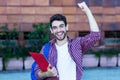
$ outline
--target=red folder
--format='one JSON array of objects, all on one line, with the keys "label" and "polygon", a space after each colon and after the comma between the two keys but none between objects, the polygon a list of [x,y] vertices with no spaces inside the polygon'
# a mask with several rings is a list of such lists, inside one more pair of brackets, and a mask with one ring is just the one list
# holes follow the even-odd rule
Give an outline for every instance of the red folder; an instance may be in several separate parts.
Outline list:
[{"label": "red folder", "polygon": [[[46,59],[43,54],[35,52],[29,52],[29,53],[36,62],[40,68],[43,72],[46,72],[49,65],[49,63]],[[51,77],[53,78],[58,78],[57,74],[56,76]],[[50,69],[52,69],[52,66],[50,66]]]},{"label": "red folder", "polygon": [[43,54],[35,52],[31,52],[29,53],[36,62],[40,68],[43,72],[47,71],[47,69],[49,65],[48,61],[46,59]]}]

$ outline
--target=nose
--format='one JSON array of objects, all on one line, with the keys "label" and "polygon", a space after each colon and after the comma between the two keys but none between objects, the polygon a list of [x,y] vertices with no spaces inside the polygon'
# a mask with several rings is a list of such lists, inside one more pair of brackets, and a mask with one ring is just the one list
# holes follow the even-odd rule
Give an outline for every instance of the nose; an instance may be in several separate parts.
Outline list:
[{"label": "nose", "polygon": [[57,27],[57,32],[60,32],[61,30],[61,28],[59,27]]}]

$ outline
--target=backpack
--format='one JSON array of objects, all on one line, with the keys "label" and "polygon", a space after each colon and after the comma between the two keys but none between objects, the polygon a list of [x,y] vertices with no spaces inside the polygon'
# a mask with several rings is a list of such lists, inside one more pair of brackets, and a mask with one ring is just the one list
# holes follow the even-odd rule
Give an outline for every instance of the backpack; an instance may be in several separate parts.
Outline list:
[{"label": "backpack", "polygon": [[[46,43],[43,51],[45,58],[48,60],[49,51],[50,47],[50,43]],[[35,76],[34,69],[36,65],[36,62],[33,62],[31,70],[31,80],[38,80]],[[44,80],[45,80],[45,79],[44,78]]]}]

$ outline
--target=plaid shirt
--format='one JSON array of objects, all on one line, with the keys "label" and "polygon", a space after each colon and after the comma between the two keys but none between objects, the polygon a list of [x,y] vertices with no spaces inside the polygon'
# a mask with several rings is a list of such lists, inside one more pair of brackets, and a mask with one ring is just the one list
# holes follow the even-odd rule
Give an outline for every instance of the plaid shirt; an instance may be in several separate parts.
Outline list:
[{"label": "plaid shirt", "polygon": [[[81,80],[82,74],[82,53],[83,53],[88,50],[92,47],[93,47],[96,42],[100,40],[100,32],[92,32],[84,37],[78,37],[74,39],[68,37],[68,51],[72,59],[75,61],[76,65],[76,80]],[[50,49],[48,57],[48,60],[52,66],[55,66],[57,70],[57,65],[56,67],[57,63],[57,51],[55,45],[56,39],[54,39],[50,41]],[[39,70],[40,71],[39,67],[37,66],[36,65],[35,72],[35,73],[38,78],[37,74]],[[41,80],[40,78],[39,80]]]}]

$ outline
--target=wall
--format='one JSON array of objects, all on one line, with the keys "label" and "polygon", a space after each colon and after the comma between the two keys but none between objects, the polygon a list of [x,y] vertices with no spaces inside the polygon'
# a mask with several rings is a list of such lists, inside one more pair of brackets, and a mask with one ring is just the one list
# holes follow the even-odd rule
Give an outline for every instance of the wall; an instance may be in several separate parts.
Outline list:
[{"label": "wall", "polygon": [[[48,23],[49,21],[49,17],[54,14],[59,13],[64,14],[67,18],[67,19],[69,26],[69,35],[73,35],[71,36],[74,37],[78,36],[80,30],[81,31],[89,31],[88,21],[86,15],[82,12],[80,8],[78,8],[77,3],[83,1],[83,0],[0,0],[0,25],[3,25],[7,23],[9,28],[10,29],[14,27],[15,27],[20,31],[21,31],[20,39],[22,40],[23,38],[23,33],[21,32],[27,32],[32,30],[33,29],[32,26],[33,23],[41,23],[39,22]],[[96,19],[98,23],[101,30],[106,31],[120,31],[120,0],[84,0],[88,4]],[[103,37],[102,35],[103,39],[104,39],[104,34]]]}]

